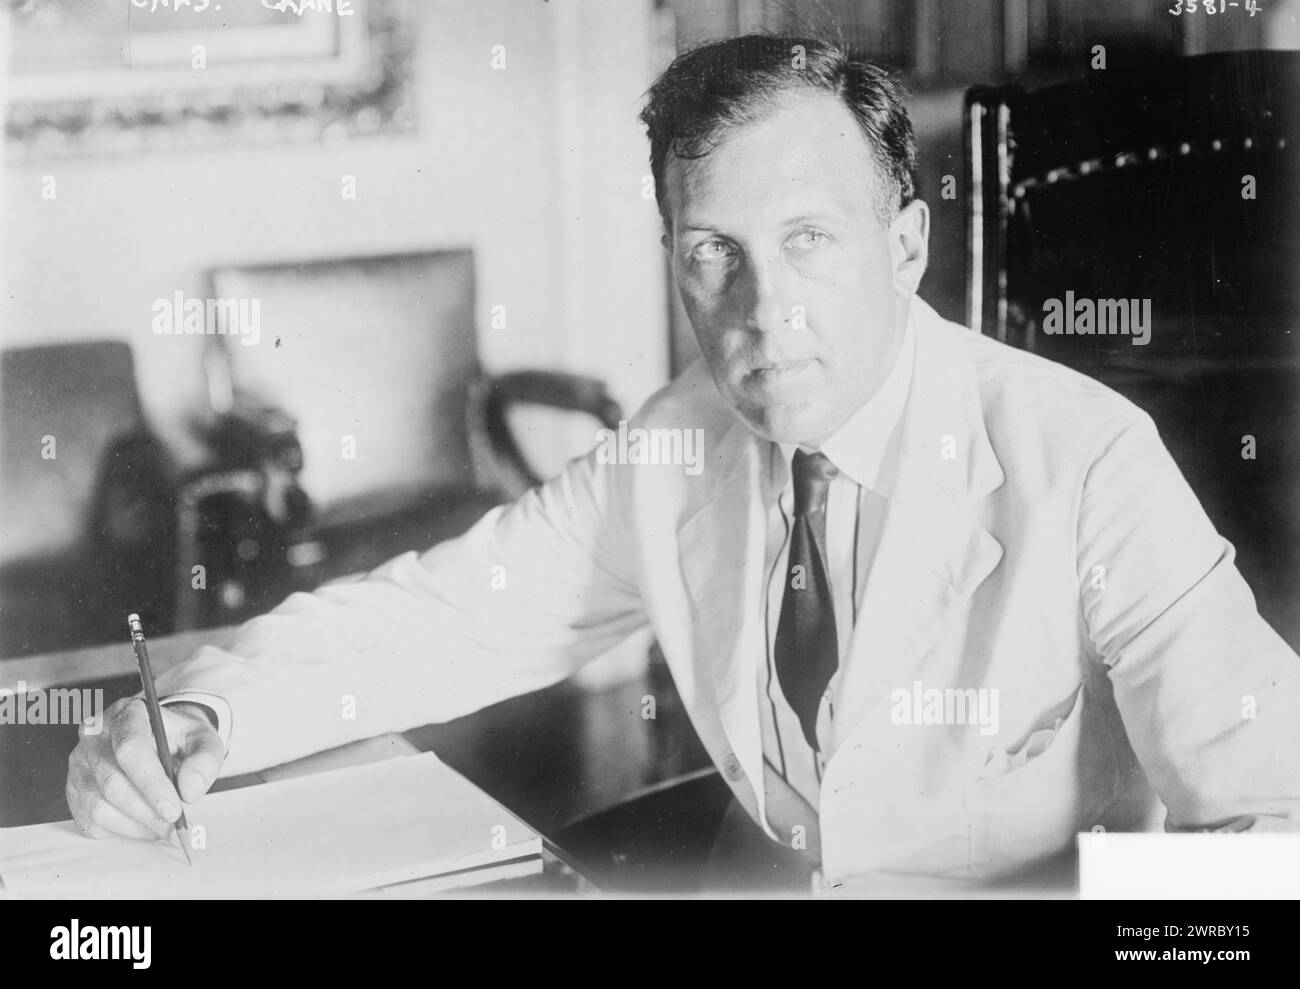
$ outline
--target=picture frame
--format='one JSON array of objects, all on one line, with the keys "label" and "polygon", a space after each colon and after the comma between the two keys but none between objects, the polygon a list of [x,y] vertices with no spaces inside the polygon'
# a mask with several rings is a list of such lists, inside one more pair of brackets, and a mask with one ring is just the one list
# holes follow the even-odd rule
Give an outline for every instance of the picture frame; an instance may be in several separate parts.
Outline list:
[{"label": "picture frame", "polygon": [[6,149],[11,159],[322,140],[414,131],[415,115],[410,77],[413,26],[408,0],[318,0],[308,9],[279,0],[179,0],[124,0],[120,3],[83,4],[62,0],[25,0],[12,11]]}]

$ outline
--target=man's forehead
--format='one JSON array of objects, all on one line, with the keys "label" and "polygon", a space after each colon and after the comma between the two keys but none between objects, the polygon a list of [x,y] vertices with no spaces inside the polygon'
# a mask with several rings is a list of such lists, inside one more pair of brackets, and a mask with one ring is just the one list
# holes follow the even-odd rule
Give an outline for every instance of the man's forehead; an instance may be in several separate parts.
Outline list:
[{"label": "man's forehead", "polygon": [[693,158],[667,157],[664,173],[670,207],[678,219],[717,222],[702,214],[731,208],[782,208],[855,210],[872,204],[871,192],[875,184],[875,165],[865,137],[850,111],[830,93],[792,96],[751,122],[729,127],[718,135],[709,153]]}]

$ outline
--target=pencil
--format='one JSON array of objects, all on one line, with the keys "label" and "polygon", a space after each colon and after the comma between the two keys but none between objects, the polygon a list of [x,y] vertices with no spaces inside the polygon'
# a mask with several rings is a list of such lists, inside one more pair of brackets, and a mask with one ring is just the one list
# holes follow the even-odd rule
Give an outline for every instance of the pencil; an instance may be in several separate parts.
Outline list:
[{"label": "pencil", "polygon": [[[137,614],[130,614],[128,620],[132,643],[140,671],[149,718],[160,761],[168,777],[179,792],[177,777],[165,731],[155,683],[140,619]],[[193,864],[188,848],[189,828],[183,810],[175,824],[175,830],[183,852],[189,864]]]}]

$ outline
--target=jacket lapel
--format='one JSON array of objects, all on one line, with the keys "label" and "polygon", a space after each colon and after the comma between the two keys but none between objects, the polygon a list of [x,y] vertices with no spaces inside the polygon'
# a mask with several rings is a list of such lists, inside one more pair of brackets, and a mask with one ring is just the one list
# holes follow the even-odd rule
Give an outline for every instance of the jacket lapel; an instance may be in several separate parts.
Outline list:
[{"label": "jacket lapel", "polygon": [[761,821],[764,807],[763,762],[758,714],[757,663],[764,652],[763,575],[766,533],[766,514],[763,495],[767,467],[766,445],[737,420],[720,443],[717,462],[727,465],[708,502],[678,528],[678,545],[682,570],[691,593],[696,696],[715,696],[722,727],[755,792]]},{"label": "jacket lapel", "polygon": [[900,447],[898,470],[879,544],[865,590],[843,683],[840,689],[834,743],[836,750],[875,705],[887,702],[893,689],[910,685],[923,658],[939,638],[953,609],[968,599],[1002,559],[1002,545],[978,522],[979,501],[1002,484],[1005,479],[986,432],[973,362],[962,335],[973,331],[945,322],[919,298],[913,302],[916,337],[916,361]]}]

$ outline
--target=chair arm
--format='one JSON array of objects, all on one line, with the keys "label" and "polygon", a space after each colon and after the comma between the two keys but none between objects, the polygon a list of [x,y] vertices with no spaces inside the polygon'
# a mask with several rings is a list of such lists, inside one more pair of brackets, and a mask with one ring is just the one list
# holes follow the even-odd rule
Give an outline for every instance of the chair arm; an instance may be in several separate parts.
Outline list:
[{"label": "chair arm", "polygon": [[488,378],[479,385],[472,415],[480,420],[476,425],[487,440],[492,456],[520,478],[524,489],[540,484],[541,480],[527,461],[509,425],[507,413],[514,405],[534,405],[588,414],[609,429],[617,429],[623,415],[620,405],[608,395],[604,381],[565,372],[525,370]]}]

